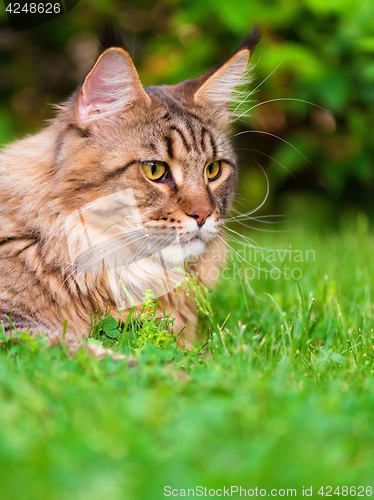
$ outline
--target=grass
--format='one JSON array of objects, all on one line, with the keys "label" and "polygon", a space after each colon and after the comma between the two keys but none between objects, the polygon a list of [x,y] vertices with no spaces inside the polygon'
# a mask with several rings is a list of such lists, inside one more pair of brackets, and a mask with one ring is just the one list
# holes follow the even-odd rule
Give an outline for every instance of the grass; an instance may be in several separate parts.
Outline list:
[{"label": "grass", "polygon": [[[269,264],[252,260],[252,264],[260,267],[289,266],[287,273],[274,280],[264,271],[250,281],[256,295],[252,296],[238,276],[245,276],[244,271],[228,269],[219,288],[208,297],[202,292],[200,299],[202,333],[211,337],[207,348],[214,352],[213,358],[202,358],[197,350],[186,353],[177,350],[174,341],[166,331],[170,319],[166,318],[161,326],[145,314],[128,322],[125,334],[110,320],[93,331],[96,340],[135,357],[139,364],[129,370],[125,361],[114,361],[108,356],[102,363],[82,350],[70,359],[64,349],[46,347],[44,339],[14,338],[4,343],[0,355],[0,498],[8,500],[152,499],[164,498],[164,487],[192,489],[200,486],[212,489],[234,486],[250,489],[266,489],[266,496],[274,489],[295,489],[300,498],[304,489],[312,487],[313,498],[322,498],[320,487],[332,487],[332,496],[355,496],[345,487],[374,486],[374,312],[370,294],[374,271],[374,239],[361,216],[355,226],[333,234],[307,236],[299,232],[257,238],[269,248],[293,249],[290,263],[278,253],[277,260]],[[303,274],[297,282],[288,276],[296,268]],[[310,258],[305,262],[308,249],[315,252]],[[149,299],[147,314],[152,312],[153,304]],[[267,250],[266,257],[271,261],[274,255]]]}]

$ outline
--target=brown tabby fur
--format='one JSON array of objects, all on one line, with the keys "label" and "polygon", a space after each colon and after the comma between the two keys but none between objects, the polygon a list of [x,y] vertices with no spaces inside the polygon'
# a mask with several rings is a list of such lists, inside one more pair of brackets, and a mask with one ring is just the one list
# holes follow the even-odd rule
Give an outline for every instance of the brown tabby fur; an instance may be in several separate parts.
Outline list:
[{"label": "brown tabby fur", "polygon": [[[90,323],[90,312],[110,306],[112,315],[119,315],[105,272],[77,277],[68,264],[70,259],[64,227],[67,217],[74,211],[103,196],[132,187],[145,227],[160,224],[175,228],[185,241],[197,235],[204,244],[204,249],[189,267],[211,286],[225,260],[224,244],[217,236],[232,201],[237,178],[235,155],[228,139],[227,130],[229,124],[228,99],[239,81],[238,69],[230,82],[230,67],[240,58],[248,58],[259,38],[258,30],[243,41],[236,52],[226,63],[196,79],[169,86],[143,88],[128,54],[117,37],[108,30],[102,41],[101,58],[89,75],[83,85],[59,110],[56,118],[41,132],[7,146],[0,155],[1,198],[0,203],[0,318],[9,331],[9,315],[15,327],[45,332],[49,339],[61,339],[65,322],[67,341],[73,342],[87,335]],[[160,313],[165,303],[167,312],[174,310],[176,333],[186,326],[180,343],[190,347],[195,340],[196,318],[193,302],[181,292],[165,294],[160,302]],[[104,107],[93,111],[95,85],[100,86],[103,71],[99,65],[107,58],[110,72],[129,72],[130,80],[120,100],[104,97]],[[142,171],[140,161],[161,160],[169,165],[172,176],[171,182],[154,182],[146,178]],[[216,181],[208,183],[203,173],[206,165],[213,160],[221,160],[222,174]],[[201,211],[212,211],[205,224],[199,229],[192,214]],[[209,220],[211,232],[205,236],[203,231]],[[227,80],[218,84],[216,77],[223,74]],[[117,60],[123,64],[123,68],[117,69]],[[111,64],[110,53],[116,62]]]}]

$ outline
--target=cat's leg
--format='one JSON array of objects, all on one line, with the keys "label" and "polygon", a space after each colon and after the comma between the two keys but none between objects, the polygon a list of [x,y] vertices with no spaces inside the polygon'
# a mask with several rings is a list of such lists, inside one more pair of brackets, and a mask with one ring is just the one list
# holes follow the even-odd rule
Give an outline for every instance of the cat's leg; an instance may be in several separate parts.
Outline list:
[{"label": "cat's leg", "polygon": [[[212,289],[220,278],[220,270],[224,265],[227,259],[227,248],[224,240],[216,238],[209,243],[203,255],[189,266],[189,271],[198,276],[202,283]],[[195,344],[201,344],[197,335],[197,306],[195,301],[191,298],[186,296],[185,291],[179,291],[176,300],[174,300],[174,304],[177,309],[174,315],[176,319],[174,325],[174,331],[179,332],[185,327],[178,340],[178,346],[181,348],[192,349]]]},{"label": "cat's leg", "polygon": [[12,312],[0,310],[0,324],[3,328],[5,332],[8,336],[13,332],[19,331],[23,331],[27,330],[32,335],[44,334],[49,340],[54,338],[58,333],[52,329],[48,328],[47,324],[38,324],[34,321],[16,312]]},{"label": "cat's leg", "polygon": [[60,347],[63,342],[67,349],[69,355],[74,355],[80,348],[102,361],[107,355],[111,356],[114,360],[127,360],[129,368],[136,365],[136,360],[125,355],[119,354],[110,349],[94,344],[89,344],[81,339],[85,337],[84,333],[78,333],[73,330],[67,330],[64,337],[62,329],[54,328],[44,324],[40,325],[29,319],[17,313],[11,313],[7,314],[0,310],[1,323],[6,334],[10,336],[12,332],[21,331],[25,331],[30,335],[35,337],[41,335],[47,339],[50,347],[56,346]]},{"label": "cat's leg", "polygon": [[177,345],[180,350],[188,350],[193,349],[195,345],[200,343],[196,332],[197,328],[197,307],[194,301],[186,296],[184,289],[177,292],[173,292],[162,296],[160,298],[157,317],[162,318],[165,311],[166,315],[171,314],[171,318],[174,319],[172,328],[173,332],[177,338]]},{"label": "cat's leg", "polygon": [[178,336],[177,340],[177,344],[180,349],[185,349],[189,350],[194,348],[194,346],[200,344],[197,334],[197,308],[195,303],[190,298],[186,298],[183,304],[180,305],[173,315],[174,315],[175,319],[173,327],[174,331]]}]

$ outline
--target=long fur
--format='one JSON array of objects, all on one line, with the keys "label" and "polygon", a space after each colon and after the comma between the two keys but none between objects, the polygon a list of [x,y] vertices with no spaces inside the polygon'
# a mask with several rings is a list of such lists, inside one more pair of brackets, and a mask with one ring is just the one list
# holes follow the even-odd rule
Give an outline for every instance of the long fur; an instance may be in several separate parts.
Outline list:
[{"label": "long fur", "polygon": [[[196,79],[169,86],[143,88],[131,59],[120,38],[109,26],[102,35],[100,54],[83,84],[69,100],[61,106],[55,119],[40,133],[9,145],[0,153],[0,175],[2,182],[2,195],[0,201],[0,317],[6,329],[27,327],[36,332],[43,331],[51,339],[61,339],[65,328],[67,341],[75,342],[88,334],[91,314],[112,308],[111,314],[123,320],[132,300],[140,308],[143,293],[149,289],[162,296],[158,313],[171,312],[175,317],[175,332],[183,330],[180,346],[191,347],[195,339],[196,319],[194,303],[181,291],[176,293],[186,265],[206,283],[212,286],[225,259],[225,249],[222,238],[222,227],[233,200],[237,177],[236,157],[227,134],[229,120],[228,105],[235,87],[241,82],[246,69],[246,52],[251,53],[259,39],[258,28],[242,41],[237,51],[222,65]],[[165,177],[156,181],[147,178],[143,165],[156,161],[165,164]],[[220,175],[210,182],[205,169],[213,161],[220,161]]]}]

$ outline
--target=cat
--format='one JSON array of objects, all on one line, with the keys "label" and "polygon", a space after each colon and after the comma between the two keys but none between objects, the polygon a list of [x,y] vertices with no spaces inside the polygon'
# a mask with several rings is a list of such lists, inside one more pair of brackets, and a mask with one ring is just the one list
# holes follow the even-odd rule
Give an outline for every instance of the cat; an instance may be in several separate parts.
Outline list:
[{"label": "cat", "polygon": [[78,342],[88,334],[92,312],[110,310],[113,316],[122,320],[131,305],[139,306],[143,292],[149,289],[160,296],[159,313],[173,311],[175,333],[182,331],[177,344],[182,348],[191,348],[196,341],[196,306],[182,289],[174,293],[182,279],[185,265],[210,287],[217,278],[226,255],[222,226],[233,200],[238,174],[235,153],[230,143],[228,130],[232,119],[229,106],[234,91],[245,79],[249,58],[260,38],[257,26],[241,43],[233,55],[222,64],[198,77],[173,85],[143,87],[131,58],[118,34],[109,26],[104,30],[98,57],[83,83],[69,99],[58,107],[56,117],[39,133],[8,145],[0,154],[1,197],[0,202],[0,318],[7,332],[12,328],[27,329],[32,333],[42,332],[52,341]]}]

